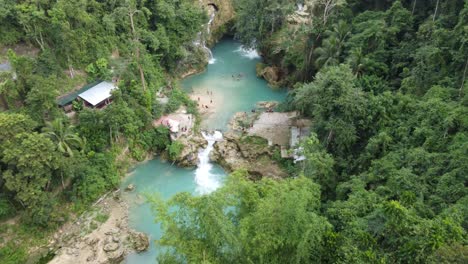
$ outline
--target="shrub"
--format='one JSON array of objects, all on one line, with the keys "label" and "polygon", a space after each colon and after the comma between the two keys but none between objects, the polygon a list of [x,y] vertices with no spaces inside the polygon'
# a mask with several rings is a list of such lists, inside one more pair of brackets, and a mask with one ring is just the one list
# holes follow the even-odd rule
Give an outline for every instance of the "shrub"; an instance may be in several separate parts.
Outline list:
[{"label": "shrub", "polygon": [[27,259],[26,249],[25,251],[24,247],[20,246],[17,245],[12,242],[8,242],[4,247],[0,248],[0,263],[6,264],[10,264],[25,263]]},{"label": "shrub", "polygon": [[178,89],[173,89],[170,94],[168,103],[166,105],[165,109],[165,113],[171,113],[177,110],[182,105],[188,106],[187,107],[187,112],[189,113],[196,114],[197,112],[197,104],[189,98],[187,94],[182,91]]},{"label": "shrub", "polygon": [[172,160],[176,160],[180,155],[184,147],[184,145],[178,141],[174,141],[173,143],[168,146],[167,151],[168,149],[169,159]]},{"label": "shrub", "polygon": [[144,149],[139,145],[133,144],[134,145],[130,147],[130,151],[132,158],[138,161],[143,161],[145,159],[146,155],[146,153]]},{"label": "shrub", "polygon": [[0,219],[3,219],[12,216],[15,211],[15,209],[12,204],[8,201],[8,199],[4,197],[0,197]]},{"label": "shrub", "polygon": [[74,191],[75,197],[79,199],[79,203],[88,204],[96,200],[96,199],[107,191],[117,186],[118,186],[120,180],[118,171],[115,165],[114,158],[111,153],[100,154],[102,153],[97,153],[90,158],[88,166],[86,166],[86,170],[80,176],[74,184]]}]

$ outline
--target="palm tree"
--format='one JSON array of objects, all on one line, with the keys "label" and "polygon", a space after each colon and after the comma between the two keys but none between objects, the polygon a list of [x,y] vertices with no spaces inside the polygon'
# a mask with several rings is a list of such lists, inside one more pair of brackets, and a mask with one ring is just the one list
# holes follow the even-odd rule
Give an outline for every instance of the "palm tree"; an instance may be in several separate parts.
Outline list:
[{"label": "palm tree", "polygon": [[43,133],[47,136],[54,142],[57,144],[57,148],[60,152],[69,157],[73,157],[73,148],[83,148],[83,140],[77,134],[73,132],[74,126],[68,125],[70,126],[65,125],[62,119],[55,119],[54,121],[46,123],[46,127],[43,128]]},{"label": "palm tree", "polygon": [[331,35],[331,36],[324,40],[321,47],[317,48],[314,52],[316,56],[315,63],[317,68],[319,69],[322,67],[331,65],[335,65],[339,63],[339,58],[341,54],[341,45],[337,37],[333,35]]},{"label": "palm tree", "polygon": [[324,34],[328,36],[323,42],[321,47],[317,48],[314,52],[316,56],[316,61],[315,59],[316,67],[319,69],[324,66],[333,65],[340,63],[340,58],[343,51],[343,48],[346,40],[350,34],[350,26],[344,20],[340,20],[338,23],[334,24],[332,30],[327,30]]},{"label": "palm tree", "polygon": [[[57,145],[57,149],[67,157],[74,157],[73,148],[84,150],[85,145],[86,141],[73,132],[74,126],[70,125],[65,125],[62,119],[56,119],[51,122],[47,122],[45,127],[43,129],[43,133],[53,141]],[[61,181],[62,183],[62,188],[65,189],[65,185],[63,174],[63,170],[60,170]]]},{"label": "palm tree", "polygon": [[361,47],[353,49],[350,53],[350,55],[348,58],[348,64],[350,65],[353,72],[356,76],[360,76],[364,73],[365,67],[365,65],[368,61],[363,52]]},{"label": "palm tree", "polygon": [[329,36],[335,36],[338,40],[341,47],[342,47],[345,42],[347,38],[351,33],[349,24],[345,21],[343,20],[341,20],[337,23],[333,25],[333,30],[331,31],[329,30],[325,33]]}]

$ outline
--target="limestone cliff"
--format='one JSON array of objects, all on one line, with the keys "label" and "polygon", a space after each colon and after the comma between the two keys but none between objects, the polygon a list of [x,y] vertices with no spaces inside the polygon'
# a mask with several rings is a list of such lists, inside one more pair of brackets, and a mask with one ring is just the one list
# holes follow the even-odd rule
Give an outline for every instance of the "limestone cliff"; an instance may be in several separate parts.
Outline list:
[{"label": "limestone cliff", "polygon": [[235,15],[234,9],[233,5],[232,0],[199,0],[200,5],[206,10],[209,16],[214,12],[215,16],[211,26],[211,31],[208,37],[207,42],[208,46],[213,46],[226,32],[230,30],[230,25]]}]

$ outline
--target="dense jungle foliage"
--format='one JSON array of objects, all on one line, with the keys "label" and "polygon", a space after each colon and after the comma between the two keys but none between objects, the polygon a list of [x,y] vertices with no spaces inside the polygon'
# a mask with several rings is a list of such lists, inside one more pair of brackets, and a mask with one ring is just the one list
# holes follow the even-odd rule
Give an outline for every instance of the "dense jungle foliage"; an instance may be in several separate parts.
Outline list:
[{"label": "dense jungle foliage", "polygon": [[[233,30],[237,38],[247,45],[259,47],[268,63],[280,69],[284,84],[293,88],[283,108],[298,111],[313,120],[313,133],[302,145],[306,161],[297,164],[289,179],[250,181],[244,170],[233,173],[224,187],[210,195],[194,197],[182,192],[166,203],[156,196],[151,198],[165,234],[158,244],[174,248],[160,256],[160,263],[466,263],[468,259],[467,233],[468,223],[468,94],[468,0],[233,0],[237,12]],[[74,211],[81,211],[105,192],[116,187],[127,167],[121,156],[127,146],[129,156],[142,161],[148,152],[168,151],[174,155],[179,146],[171,145],[167,128],[152,128],[151,120],[184,104],[193,108],[186,96],[170,81],[187,67],[198,67],[204,56],[192,43],[208,18],[194,0],[0,0],[0,45],[10,50],[0,59],[9,61],[13,70],[0,73],[0,221],[20,215],[22,237],[5,243],[4,229],[0,228],[0,263],[24,263],[31,238],[64,223],[72,210],[66,210],[64,204],[72,204]],[[100,111],[75,106],[76,118],[69,119],[57,106],[55,98],[85,81],[99,80],[119,79],[119,90],[114,93],[112,104]],[[309,6],[305,23],[290,23],[290,16],[304,1]],[[171,97],[166,109],[154,98],[159,90]],[[32,50],[23,54],[12,50],[19,45]]]},{"label": "dense jungle foliage", "polygon": [[[0,0],[0,63],[8,61],[12,69],[0,73],[0,221],[20,215],[21,230],[12,230],[6,225],[0,227],[0,263],[23,263],[26,253],[23,246],[32,245],[29,239],[42,236],[44,232],[64,223],[72,212],[79,212],[107,191],[119,185],[121,176],[128,168],[125,155],[137,160],[143,160],[148,153],[156,153],[164,150],[171,144],[167,128],[153,128],[152,121],[164,112],[175,111],[181,104],[193,104],[183,92],[169,92],[176,87],[172,80],[186,67],[203,66],[204,56],[192,43],[208,18],[199,5],[190,0],[160,1],[38,0]],[[73,104],[77,116],[70,119],[57,105],[56,98],[91,81],[117,79],[119,88],[113,95],[113,103],[103,110],[83,108],[81,104]],[[166,110],[156,99],[157,92],[166,93],[170,98],[170,104]]]},{"label": "dense jungle foliage", "polygon": [[[313,120],[313,135],[301,145],[307,161],[297,165],[297,178],[276,181],[264,179],[252,184],[245,172],[236,172],[222,189],[209,196],[195,197],[180,193],[167,204],[153,196],[153,203],[166,232],[160,243],[176,248],[160,257],[163,263],[310,263],[466,263],[468,259],[467,233],[468,223],[468,93],[467,77],[468,57],[468,1],[460,0],[443,1],[341,0],[322,0],[310,1],[308,22],[300,25],[289,23],[288,18],[300,1],[276,0],[237,0],[236,36],[248,45],[255,45],[263,51],[269,62],[282,70],[287,84],[295,84],[285,108],[299,111]],[[174,205],[180,210],[169,210]]]}]

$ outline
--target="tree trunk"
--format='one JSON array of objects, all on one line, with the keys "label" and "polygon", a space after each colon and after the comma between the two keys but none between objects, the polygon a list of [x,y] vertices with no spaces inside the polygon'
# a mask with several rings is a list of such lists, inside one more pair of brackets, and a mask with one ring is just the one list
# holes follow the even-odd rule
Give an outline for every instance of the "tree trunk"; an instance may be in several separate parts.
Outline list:
[{"label": "tree trunk", "polygon": [[138,36],[137,38],[134,22],[133,17],[137,10],[135,11],[130,11],[129,14],[130,21],[133,38],[134,43],[136,47],[135,53],[136,57],[136,60],[140,74],[140,76],[143,88],[143,91],[146,91],[146,85],[143,68],[142,67],[140,61],[140,50]]},{"label": "tree trunk", "polygon": [[63,171],[61,171],[60,175],[61,177],[62,189],[65,190],[65,185],[63,175]]},{"label": "tree trunk", "polygon": [[466,77],[468,65],[468,56],[467,58],[464,69],[464,73],[462,78],[462,82],[459,90],[459,97],[461,98],[463,90]]},{"label": "tree trunk", "polygon": [[416,6],[417,0],[414,0],[413,3],[412,11],[412,15],[414,15],[415,8]]},{"label": "tree trunk", "polygon": [[439,0],[437,0],[436,5],[435,11],[433,17],[433,21],[434,23],[437,13],[439,4]]},{"label": "tree trunk", "polygon": [[1,103],[3,106],[5,110],[9,110],[9,106],[4,94],[0,94],[0,99]]},{"label": "tree trunk", "polygon": [[72,78],[73,80],[74,76],[74,69],[70,61],[70,59],[68,55],[67,58],[69,64],[69,68],[70,78]]},{"label": "tree trunk", "polygon": [[[36,35],[35,39],[37,43],[38,43],[41,49],[41,51],[45,51],[45,46],[42,34],[43,33],[39,31],[39,39]],[[35,31],[35,26],[34,29]]]},{"label": "tree trunk", "polygon": [[327,137],[327,141],[326,148],[328,148],[330,142],[331,142],[333,135],[333,130],[330,130],[330,131]]},{"label": "tree trunk", "polygon": [[306,81],[307,75],[309,71],[309,65],[311,65],[312,58],[313,52],[315,48],[315,44],[314,46],[313,44],[306,59],[306,67],[303,77],[303,81]]},{"label": "tree trunk", "polygon": [[[140,63],[140,51],[138,47],[136,53],[138,68],[139,68],[140,76],[143,88],[143,91],[146,91],[146,84],[145,80],[144,73],[143,69]],[[137,42],[136,45],[138,45]]]}]

